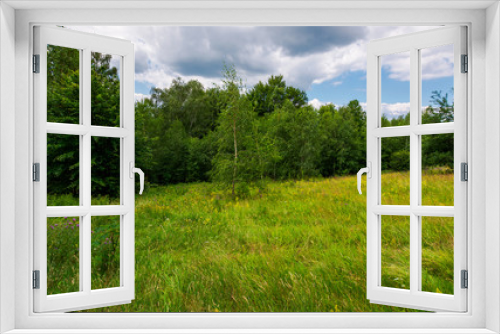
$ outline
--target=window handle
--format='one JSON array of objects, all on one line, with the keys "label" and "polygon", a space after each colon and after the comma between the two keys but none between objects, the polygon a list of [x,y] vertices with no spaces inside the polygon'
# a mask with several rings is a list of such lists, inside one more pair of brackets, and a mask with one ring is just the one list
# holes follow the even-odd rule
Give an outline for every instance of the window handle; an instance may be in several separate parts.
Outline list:
[{"label": "window handle", "polygon": [[135,175],[135,173],[139,174],[140,180],[140,190],[139,194],[142,195],[144,188],[144,172],[139,168],[135,168],[133,162],[130,162],[129,166],[130,176],[131,179],[134,179]]},{"label": "window handle", "polygon": [[368,166],[359,170],[357,174],[357,186],[359,194],[362,194],[361,185],[361,177],[363,173],[367,173],[367,178],[371,179],[371,162],[368,162],[367,164]]}]

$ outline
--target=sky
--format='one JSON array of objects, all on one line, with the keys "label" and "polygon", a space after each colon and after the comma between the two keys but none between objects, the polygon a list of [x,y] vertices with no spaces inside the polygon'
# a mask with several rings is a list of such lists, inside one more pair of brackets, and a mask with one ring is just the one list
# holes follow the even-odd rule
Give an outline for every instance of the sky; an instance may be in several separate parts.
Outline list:
[{"label": "sky", "polygon": [[[329,103],[339,106],[347,104],[350,100],[357,99],[366,107],[366,53],[367,43],[372,40],[430,29],[437,27],[343,26],[86,26],[67,28],[133,41],[135,48],[135,88],[136,100],[147,97],[152,87],[164,88],[169,87],[173,79],[179,77],[186,81],[194,79],[209,87],[220,83],[224,63],[233,64],[249,89],[260,81],[265,82],[270,75],[282,74],[287,84],[306,91],[310,103],[316,107]],[[382,110],[390,118],[396,117],[409,111],[409,54],[385,55],[382,60]],[[422,50],[422,106],[429,105],[432,90],[441,90],[452,98],[453,76],[453,46],[445,46]]]}]

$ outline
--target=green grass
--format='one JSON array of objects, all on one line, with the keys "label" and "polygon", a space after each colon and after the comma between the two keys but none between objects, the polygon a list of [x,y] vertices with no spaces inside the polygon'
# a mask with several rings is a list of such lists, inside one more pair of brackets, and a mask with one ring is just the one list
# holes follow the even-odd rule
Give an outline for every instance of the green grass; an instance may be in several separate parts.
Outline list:
[{"label": "green grass", "polygon": [[[209,183],[183,184],[146,189],[143,196],[136,196],[136,298],[130,304],[90,310],[94,312],[358,312],[411,311],[406,309],[370,304],[366,297],[366,197],[357,193],[355,176],[307,181],[271,182],[263,193],[254,190],[247,197],[233,199],[216,190]],[[449,251],[453,251],[453,222],[446,218],[433,218],[424,222],[423,291],[453,293],[453,258]],[[409,228],[404,217],[383,217],[383,285],[409,288]],[[450,191],[439,182],[429,182],[428,187],[433,195],[434,205],[449,202]],[[405,173],[387,173],[383,182],[390,180],[392,187],[398,191],[405,188]],[[116,280],[116,268],[111,266],[107,269],[97,268],[100,281],[108,282],[110,269]],[[66,275],[67,265],[52,266],[64,274],[50,276],[58,279]],[[450,180],[454,176],[449,174],[435,174],[436,181]]]}]

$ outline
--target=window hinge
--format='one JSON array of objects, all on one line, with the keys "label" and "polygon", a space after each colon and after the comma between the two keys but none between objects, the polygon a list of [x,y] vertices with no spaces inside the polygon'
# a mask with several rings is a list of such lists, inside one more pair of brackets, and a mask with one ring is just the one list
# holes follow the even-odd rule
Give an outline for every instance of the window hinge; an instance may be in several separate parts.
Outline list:
[{"label": "window hinge", "polygon": [[32,284],[33,289],[40,289],[40,271],[38,270],[34,270],[33,273],[33,286]]},{"label": "window hinge", "polygon": [[466,270],[461,270],[461,288],[463,289],[467,289],[468,287],[468,271]]},{"label": "window hinge", "polygon": [[466,163],[461,163],[461,181],[468,181],[468,164]]},{"label": "window hinge", "polygon": [[36,54],[34,54],[33,57],[33,73],[40,73],[40,55]]},{"label": "window hinge", "polygon": [[38,163],[34,163],[33,166],[33,181],[38,182],[40,181],[40,164]]},{"label": "window hinge", "polygon": [[468,73],[468,55],[462,54],[461,57],[461,73]]}]

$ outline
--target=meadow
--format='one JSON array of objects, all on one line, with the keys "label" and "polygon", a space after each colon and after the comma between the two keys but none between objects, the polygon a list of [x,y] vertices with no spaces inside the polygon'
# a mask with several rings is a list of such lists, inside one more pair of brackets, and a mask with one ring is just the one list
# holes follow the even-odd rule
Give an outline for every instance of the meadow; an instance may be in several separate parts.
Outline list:
[{"label": "meadow", "polygon": [[[146,188],[143,196],[136,196],[136,298],[130,304],[96,309],[86,312],[386,312],[404,312],[413,310],[370,304],[366,297],[366,197],[357,193],[355,176],[296,181],[269,182],[264,192],[250,187],[246,196],[233,198],[209,183],[181,184]],[[422,223],[423,245],[422,264],[423,270],[422,287],[424,291],[453,294],[453,220],[449,218],[425,218]],[[78,291],[78,228],[70,228],[78,223],[78,218],[65,217],[49,220],[49,293]],[[408,217],[382,217],[382,285],[409,289],[409,222]],[[110,217],[93,219],[93,262],[92,285],[96,288],[115,286],[119,283],[118,271],[119,257],[116,225]],[[439,170],[423,175],[423,196],[433,205],[448,205],[453,197],[453,174]],[[383,204],[401,204],[409,199],[409,172],[388,172],[382,176]],[[66,198],[58,195],[51,200],[62,204]],[[102,198],[103,203],[110,200]]]}]

